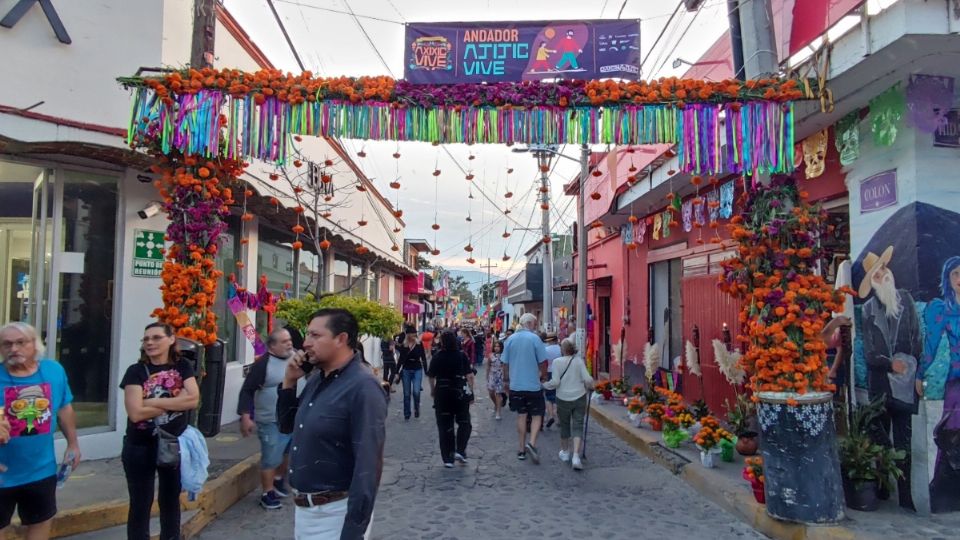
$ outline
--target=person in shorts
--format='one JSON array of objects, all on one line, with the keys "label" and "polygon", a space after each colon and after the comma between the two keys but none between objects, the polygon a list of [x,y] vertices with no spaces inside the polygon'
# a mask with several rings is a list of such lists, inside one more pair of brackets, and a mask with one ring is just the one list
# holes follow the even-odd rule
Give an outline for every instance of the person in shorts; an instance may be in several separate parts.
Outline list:
[{"label": "person in shorts", "polygon": [[[510,410],[518,413],[517,428],[519,443],[518,460],[525,460],[528,453],[535,464],[539,464],[540,456],[536,444],[545,411],[545,402],[541,383],[546,380],[547,358],[544,343],[534,331],[537,326],[537,317],[528,313],[521,316],[519,330],[506,340],[501,360],[508,368],[504,380],[504,384],[510,394]],[[527,416],[531,417],[528,442],[527,438]]]},{"label": "person in shorts", "polygon": [[49,538],[53,518],[56,514],[57,465],[54,447],[54,434],[59,426],[68,444],[63,459],[75,469],[81,460],[76,427],[76,416],[71,404],[73,399],[63,367],[56,361],[42,358],[44,347],[35,329],[28,324],[16,322],[0,327],[0,354],[4,362],[0,365],[0,396],[3,400],[2,421],[4,428],[0,429],[0,464],[6,467],[0,486],[0,539],[16,511],[29,539]]},{"label": "person in shorts", "polygon": [[[560,345],[558,344],[557,335],[552,333],[541,333],[540,335],[545,344],[545,348],[547,356],[547,380],[551,377],[554,360],[562,356]],[[556,423],[557,419],[557,393],[555,389],[545,389],[546,411],[544,430],[548,429]]]},{"label": "person in shorts", "polygon": [[260,476],[262,493],[259,503],[264,509],[278,509],[282,507],[280,499],[288,496],[285,480],[291,436],[280,432],[276,412],[278,389],[283,381],[286,365],[294,350],[290,333],[285,329],[279,329],[270,334],[267,341],[268,353],[255,361],[243,383],[238,402],[238,413],[241,417],[241,432],[244,437],[251,435],[255,429],[259,438],[261,450]]}]

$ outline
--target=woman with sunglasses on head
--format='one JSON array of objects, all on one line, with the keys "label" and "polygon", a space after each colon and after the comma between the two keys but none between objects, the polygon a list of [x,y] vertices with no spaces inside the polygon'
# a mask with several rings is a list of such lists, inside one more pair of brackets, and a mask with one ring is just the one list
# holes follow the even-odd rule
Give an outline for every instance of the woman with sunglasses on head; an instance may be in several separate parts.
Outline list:
[{"label": "woman with sunglasses on head", "polygon": [[153,504],[155,478],[159,477],[157,496],[160,513],[160,540],[178,540],[180,536],[180,511],[181,471],[178,463],[157,463],[163,437],[178,437],[187,428],[187,413],[199,405],[199,389],[192,365],[178,354],[175,335],[172,326],[158,322],[149,325],[145,328],[139,361],[127,369],[120,385],[124,392],[124,403],[128,417],[126,433],[123,441],[122,458],[130,502],[128,513],[127,534],[128,540],[145,540],[151,537],[149,529],[151,508]]}]

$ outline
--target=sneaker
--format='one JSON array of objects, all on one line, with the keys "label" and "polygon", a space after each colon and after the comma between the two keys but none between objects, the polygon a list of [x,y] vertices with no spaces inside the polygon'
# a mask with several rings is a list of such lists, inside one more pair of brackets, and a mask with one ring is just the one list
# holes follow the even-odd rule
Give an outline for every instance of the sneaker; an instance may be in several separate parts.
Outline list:
[{"label": "sneaker", "polygon": [[528,443],[525,445],[526,451],[530,453],[532,460],[535,464],[540,464],[540,457],[537,449],[532,445],[532,444]]},{"label": "sneaker", "polygon": [[444,467],[447,468],[452,468],[454,467],[454,463],[452,462],[444,462]]},{"label": "sneaker", "polygon": [[559,459],[563,462],[567,462],[570,461],[571,457],[570,453],[568,451],[560,450],[558,454]]},{"label": "sneaker", "polygon": [[572,469],[575,470],[579,471],[583,469],[582,461],[580,456],[576,454],[572,456]]},{"label": "sneaker", "polygon": [[454,456],[455,460],[461,463],[467,464],[467,457],[463,454],[462,454],[458,452],[454,454]]},{"label": "sneaker", "polygon": [[517,457],[518,460],[522,461],[526,459],[526,452],[520,451],[522,452],[518,452]]},{"label": "sneaker", "polygon": [[494,419],[498,421],[502,419],[500,414],[496,414]]},{"label": "sneaker", "polygon": [[277,495],[271,490],[261,496],[259,503],[262,508],[271,510],[278,509],[282,508],[282,505]]},{"label": "sneaker", "polygon": [[284,479],[274,479],[273,488],[273,492],[280,498],[287,498],[289,495],[284,485]]}]

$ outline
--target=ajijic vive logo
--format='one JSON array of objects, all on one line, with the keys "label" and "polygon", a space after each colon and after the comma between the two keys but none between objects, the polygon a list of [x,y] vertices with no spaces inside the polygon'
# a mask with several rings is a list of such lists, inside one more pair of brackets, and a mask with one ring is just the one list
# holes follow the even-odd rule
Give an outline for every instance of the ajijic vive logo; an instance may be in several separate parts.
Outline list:
[{"label": "ajijic vive logo", "polygon": [[422,37],[417,39],[412,43],[411,47],[410,70],[417,70],[434,71],[443,70],[453,70],[453,65],[450,60],[450,52],[452,47],[447,38],[440,36],[434,36],[430,37]]}]

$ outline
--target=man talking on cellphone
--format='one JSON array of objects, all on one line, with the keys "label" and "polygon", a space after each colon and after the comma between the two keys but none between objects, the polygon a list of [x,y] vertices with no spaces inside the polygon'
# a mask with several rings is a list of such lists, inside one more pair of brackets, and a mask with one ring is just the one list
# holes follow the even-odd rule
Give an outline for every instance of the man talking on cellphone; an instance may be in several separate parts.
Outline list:
[{"label": "man talking on cellphone", "polygon": [[[297,353],[288,361],[277,404],[281,432],[293,434],[288,475],[290,486],[294,489],[295,517],[295,536],[296,540],[317,539],[359,540],[369,538],[373,509],[382,471],[387,403],[380,381],[356,351],[358,347],[358,322],[352,314],[342,309],[321,309],[311,316],[304,342],[304,351]],[[314,369],[299,398],[296,395],[297,381]]]}]

